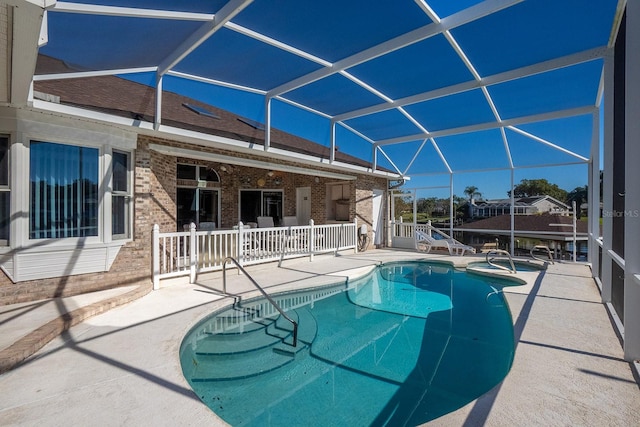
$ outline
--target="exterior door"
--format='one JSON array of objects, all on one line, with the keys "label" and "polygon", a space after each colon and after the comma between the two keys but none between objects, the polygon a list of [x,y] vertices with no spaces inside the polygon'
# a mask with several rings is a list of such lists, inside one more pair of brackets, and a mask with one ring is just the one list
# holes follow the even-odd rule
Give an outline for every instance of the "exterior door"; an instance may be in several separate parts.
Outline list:
[{"label": "exterior door", "polygon": [[298,224],[303,225],[307,225],[311,217],[311,187],[300,187],[296,189],[296,215]]}]

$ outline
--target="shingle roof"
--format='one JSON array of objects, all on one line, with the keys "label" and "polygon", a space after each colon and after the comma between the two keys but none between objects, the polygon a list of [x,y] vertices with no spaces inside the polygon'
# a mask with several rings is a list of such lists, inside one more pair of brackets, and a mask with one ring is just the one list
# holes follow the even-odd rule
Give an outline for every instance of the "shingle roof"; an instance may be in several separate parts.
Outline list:
[{"label": "shingle roof", "polygon": [[[48,94],[59,96],[61,104],[83,108],[128,118],[136,118],[144,121],[153,122],[155,106],[155,88],[114,76],[99,76],[86,78],[37,81],[34,85],[34,90]],[[163,114],[162,123],[170,126],[262,145],[264,144],[264,131],[250,125],[251,120],[232,113],[173,92],[164,91],[162,99],[163,105]],[[314,156],[328,160],[330,152],[329,148],[303,138],[272,128],[271,135],[271,146],[302,154]],[[72,68],[60,60],[43,55],[39,55],[35,73],[57,73],[70,72]],[[336,160],[345,163],[370,168],[370,163],[345,153],[336,152]],[[219,119],[199,114],[183,105],[186,103],[204,108],[215,114]]]},{"label": "shingle roof", "polygon": [[[569,216],[557,215],[545,213],[537,215],[514,215],[514,231],[520,231],[547,232],[571,232],[573,219]],[[510,230],[510,215],[500,215],[465,223],[457,228],[463,229],[502,230]],[[578,220],[576,225],[577,233],[587,233],[588,223],[585,221]],[[549,225],[551,224],[566,224],[562,227]]]}]

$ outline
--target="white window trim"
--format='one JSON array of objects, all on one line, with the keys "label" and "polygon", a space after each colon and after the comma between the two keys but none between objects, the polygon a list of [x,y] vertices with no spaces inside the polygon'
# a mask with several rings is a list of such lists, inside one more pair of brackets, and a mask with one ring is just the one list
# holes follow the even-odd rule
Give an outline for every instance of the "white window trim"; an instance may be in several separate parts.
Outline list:
[{"label": "white window trim", "polygon": [[[135,152],[118,149],[114,149],[111,147],[106,147],[104,158],[105,166],[105,170],[110,171],[109,181],[105,195],[105,206],[103,214],[104,220],[104,242],[116,241],[121,242],[133,241],[133,228],[134,224],[133,219],[133,200],[134,170],[133,165],[135,156]],[[113,235],[112,230],[112,203],[113,193],[116,193],[117,196],[124,197],[128,204],[127,223],[127,229],[124,235]],[[112,164],[114,151],[127,155],[127,192],[115,192],[113,189],[113,179]]]},{"label": "white window trim", "polygon": [[[137,134],[97,123],[81,121],[68,117],[60,117],[26,109],[13,109],[0,107],[0,129],[9,136],[11,144],[10,159],[11,217],[10,246],[0,247],[0,254],[4,255],[0,266],[13,282],[108,271],[122,246],[133,239],[133,204],[130,205],[130,236],[126,239],[111,239],[111,177],[105,174],[111,164],[112,149],[130,153],[130,192],[133,193],[133,166],[137,141]],[[31,140],[95,148],[99,149],[99,191],[105,192],[100,195],[98,221],[98,236],[54,239],[29,239],[29,209],[30,205],[29,162]]]}]

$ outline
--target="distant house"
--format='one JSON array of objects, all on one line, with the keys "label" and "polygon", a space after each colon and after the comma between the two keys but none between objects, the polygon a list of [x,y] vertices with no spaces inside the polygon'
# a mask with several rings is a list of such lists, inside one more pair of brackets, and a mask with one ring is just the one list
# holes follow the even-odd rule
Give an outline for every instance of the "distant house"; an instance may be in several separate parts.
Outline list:
[{"label": "distant house", "polygon": [[[516,254],[527,253],[533,246],[541,244],[547,246],[559,257],[561,252],[570,253],[573,240],[573,217],[566,215],[560,215],[546,212],[538,215],[514,215],[514,250]],[[463,241],[479,250],[483,250],[487,244],[495,244],[502,249],[508,249],[511,232],[511,216],[507,214],[488,217],[468,222],[458,227],[458,230],[464,232],[464,236],[457,236]],[[577,221],[575,238],[578,254],[584,254],[587,249],[588,225],[586,221]]]},{"label": "distant house", "polygon": [[[570,207],[564,203],[548,195],[542,195],[528,197],[518,198],[514,200],[514,215],[532,215],[546,213],[568,215],[570,211]],[[510,214],[511,204],[511,199],[498,199],[492,200],[481,201],[477,204],[472,200],[470,216],[473,218],[486,218]]]}]

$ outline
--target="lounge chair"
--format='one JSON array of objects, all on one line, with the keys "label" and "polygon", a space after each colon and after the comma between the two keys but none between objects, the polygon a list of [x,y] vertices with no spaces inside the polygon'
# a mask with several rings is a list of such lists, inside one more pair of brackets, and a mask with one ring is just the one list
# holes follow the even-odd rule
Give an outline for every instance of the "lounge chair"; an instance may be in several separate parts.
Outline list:
[{"label": "lounge chair", "polygon": [[456,255],[461,256],[468,252],[469,253],[475,253],[475,249],[471,246],[465,245],[452,238],[447,238],[437,239],[422,231],[415,230],[415,234],[416,250],[424,250],[427,254],[433,249],[439,249],[448,251],[450,255]]}]

